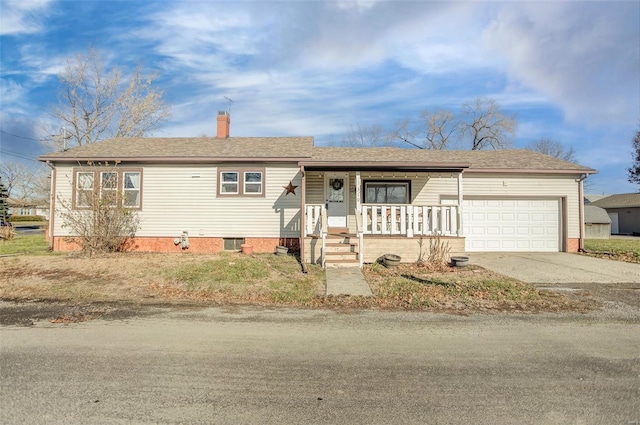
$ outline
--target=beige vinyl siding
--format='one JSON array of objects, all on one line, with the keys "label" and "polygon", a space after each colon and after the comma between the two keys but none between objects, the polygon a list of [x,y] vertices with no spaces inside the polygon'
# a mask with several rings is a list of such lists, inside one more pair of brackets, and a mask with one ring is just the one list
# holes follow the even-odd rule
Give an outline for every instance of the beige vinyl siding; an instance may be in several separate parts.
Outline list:
[{"label": "beige vinyl siding", "polygon": [[73,166],[58,166],[56,169],[54,187],[55,187],[54,208],[55,206],[54,227],[54,236],[69,236],[70,234],[68,230],[63,228],[63,221],[60,214],[63,202],[68,205],[72,205],[73,181]]},{"label": "beige vinyl siding", "polygon": [[[496,199],[513,198],[536,198],[559,199],[566,198],[567,238],[580,238],[579,202],[578,183],[574,180],[580,176],[560,176],[520,175],[516,176],[510,175],[471,173],[463,173],[463,194],[465,199],[472,197],[479,197]],[[456,190],[440,192],[442,198],[456,199],[457,195]]]},{"label": "beige vinyl siding", "polygon": [[[177,166],[163,165],[143,166],[142,198],[142,209],[138,212],[140,219],[140,227],[136,235],[146,237],[179,236],[184,230],[194,237],[298,237],[300,233],[301,178],[298,167],[293,165],[247,164],[224,164],[224,168],[253,168],[264,169],[264,197],[247,197],[237,196],[217,197],[217,165],[191,165]],[[71,197],[71,183],[58,183],[58,192]],[[286,191],[282,188],[290,182],[297,186],[295,195],[291,194],[285,196]],[[60,168],[59,176],[68,174],[72,181],[72,168]],[[56,222],[56,235],[66,235],[60,227],[62,223],[58,218]]]},{"label": "beige vinyl siding", "polygon": [[324,173],[320,172],[310,171],[306,173],[306,204],[322,204],[325,202],[324,185]]}]

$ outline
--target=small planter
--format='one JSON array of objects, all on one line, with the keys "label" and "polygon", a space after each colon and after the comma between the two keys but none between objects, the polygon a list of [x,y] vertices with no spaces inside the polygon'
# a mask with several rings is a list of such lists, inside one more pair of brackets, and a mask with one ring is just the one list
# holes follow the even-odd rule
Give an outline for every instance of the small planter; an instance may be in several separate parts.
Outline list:
[{"label": "small planter", "polygon": [[287,255],[288,251],[288,247],[284,246],[277,246],[276,249],[276,255],[282,256],[283,255]]},{"label": "small planter", "polygon": [[383,261],[385,266],[388,267],[395,267],[399,265],[401,261],[401,257],[398,255],[391,254],[387,254],[383,256]]},{"label": "small planter", "polygon": [[458,267],[465,267],[469,265],[469,257],[463,256],[457,256],[455,257],[451,257],[451,261],[453,266]]},{"label": "small planter", "polygon": [[241,247],[242,253],[246,255],[251,255],[253,252],[253,245],[249,244],[242,244]]}]

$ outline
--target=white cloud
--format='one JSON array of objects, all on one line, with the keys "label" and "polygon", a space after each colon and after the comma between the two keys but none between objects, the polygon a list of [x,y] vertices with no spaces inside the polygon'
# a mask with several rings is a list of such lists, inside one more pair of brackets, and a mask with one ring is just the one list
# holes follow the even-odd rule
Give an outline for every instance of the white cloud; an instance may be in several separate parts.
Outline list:
[{"label": "white cloud", "polygon": [[3,0],[0,16],[0,35],[30,34],[39,32],[43,29],[41,12],[45,11],[51,2],[51,0]]},{"label": "white cloud", "polygon": [[636,120],[640,104],[640,28],[639,20],[640,7],[638,2],[560,2],[530,3],[512,2],[504,5],[484,34],[484,41],[489,48],[506,59],[511,78],[525,83],[546,95],[561,106],[570,120],[591,123],[627,122]]}]

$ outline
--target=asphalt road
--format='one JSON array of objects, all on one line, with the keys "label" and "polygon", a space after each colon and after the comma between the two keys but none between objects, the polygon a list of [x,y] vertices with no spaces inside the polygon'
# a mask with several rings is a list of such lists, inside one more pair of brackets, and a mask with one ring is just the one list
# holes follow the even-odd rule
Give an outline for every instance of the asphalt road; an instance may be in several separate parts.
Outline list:
[{"label": "asphalt road", "polygon": [[0,423],[5,424],[307,424],[617,424],[640,424],[640,322],[636,314],[612,317],[598,313],[586,315],[474,316],[462,317],[441,314],[364,312],[348,314],[319,311],[238,309],[234,310],[209,309],[203,310],[168,310],[138,318],[108,321],[100,320],[68,325],[39,322],[34,327],[0,326]]}]

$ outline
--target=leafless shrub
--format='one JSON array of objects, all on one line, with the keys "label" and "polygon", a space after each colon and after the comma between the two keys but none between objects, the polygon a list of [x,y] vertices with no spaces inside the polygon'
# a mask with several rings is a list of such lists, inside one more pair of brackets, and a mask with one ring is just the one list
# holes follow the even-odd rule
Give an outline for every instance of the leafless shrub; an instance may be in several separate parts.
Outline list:
[{"label": "leafless shrub", "polygon": [[15,236],[15,231],[13,227],[14,226],[10,226],[6,225],[4,226],[0,226],[0,239],[9,240],[13,239]]},{"label": "leafless shrub", "polygon": [[444,271],[449,269],[450,253],[451,248],[448,242],[442,239],[440,233],[436,233],[433,237],[429,239],[429,250],[426,259],[423,250],[424,242],[422,236],[418,243],[420,247],[420,254],[417,262],[419,266],[424,267],[432,271]]},{"label": "leafless shrub", "polygon": [[90,256],[98,253],[121,252],[129,249],[132,238],[139,227],[139,218],[136,212],[123,205],[123,192],[122,185],[118,183],[117,165],[101,164],[89,164],[85,176],[100,176],[91,180],[90,184],[85,185],[86,190],[75,190],[75,201],[61,196],[57,197],[63,228],[69,229],[71,234],[67,241],[78,243],[82,251]]}]

